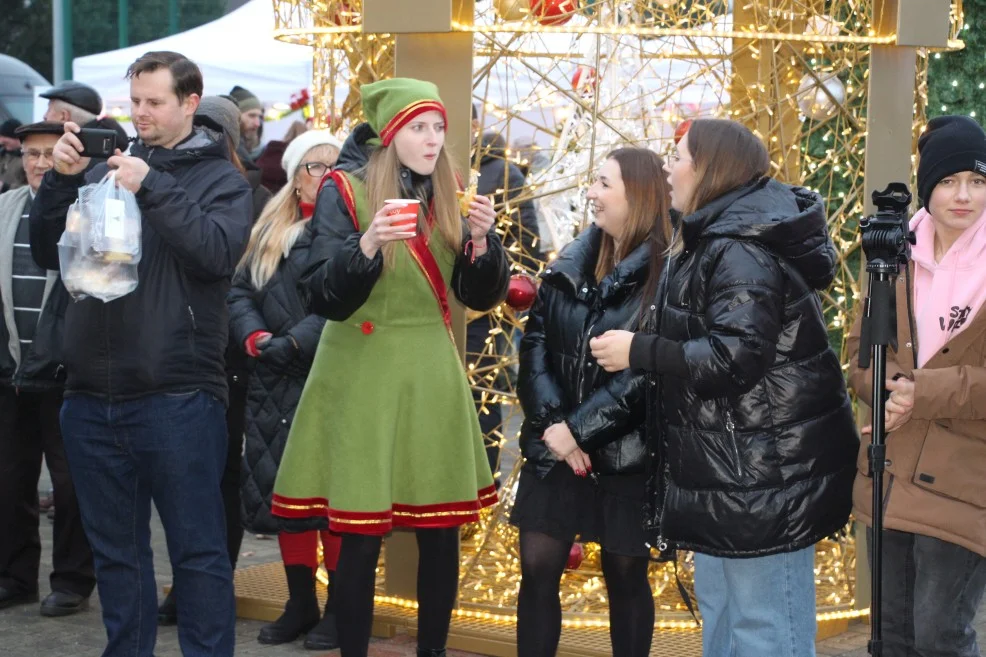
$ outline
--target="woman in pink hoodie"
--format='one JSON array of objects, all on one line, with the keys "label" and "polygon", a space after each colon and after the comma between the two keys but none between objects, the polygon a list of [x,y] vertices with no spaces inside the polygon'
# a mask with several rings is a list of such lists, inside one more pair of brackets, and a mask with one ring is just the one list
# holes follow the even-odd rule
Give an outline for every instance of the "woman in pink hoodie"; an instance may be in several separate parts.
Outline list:
[{"label": "woman in pink hoodie", "polygon": [[[931,120],[919,141],[918,193],[923,205],[909,223],[917,238],[908,272],[897,277],[898,347],[888,353],[886,423],[888,433],[883,555],[883,626],[886,656],[969,657],[980,655],[972,623],[986,587],[986,309],[986,132],[968,116],[942,116]],[[868,473],[866,427],[859,457],[854,494],[855,517],[868,526],[872,526],[872,480]],[[850,384],[863,402],[871,403],[871,371],[858,369],[859,320],[850,335]]]}]

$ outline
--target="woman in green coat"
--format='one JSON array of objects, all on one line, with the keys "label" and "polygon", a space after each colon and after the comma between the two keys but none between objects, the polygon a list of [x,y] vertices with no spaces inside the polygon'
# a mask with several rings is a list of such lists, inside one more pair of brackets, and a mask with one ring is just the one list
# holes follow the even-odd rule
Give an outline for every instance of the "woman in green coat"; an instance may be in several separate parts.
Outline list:
[{"label": "woman in green coat", "polygon": [[[457,178],[445,145],[446,113],[433,83],[394,78],[361,87],[366,123],[358,127],[344,145],[336,170],[326,177],[315,208],[310,264],[303,279],[311,294],[313,308],[328,319],[293,424],[275,487],[273,513],[287,518],[328,517],[331,531],[343,534],[335,592],[346,603],[338,608],[339,639],[344,657],[366,656],[372,620],[375,571],[383,536],[397,526],[415,529],[420,553],[418,655],[442,657],[458,585],[458,526],[478,519],[479,510],[497,500],[468,383],[452,337],[448,290],[470,309],[489,310],[504,298],[510,272],[504,249],[492,229],[496,214],[485,196],[459,204]],[[391,199],[419,200],[419,212]]]}]

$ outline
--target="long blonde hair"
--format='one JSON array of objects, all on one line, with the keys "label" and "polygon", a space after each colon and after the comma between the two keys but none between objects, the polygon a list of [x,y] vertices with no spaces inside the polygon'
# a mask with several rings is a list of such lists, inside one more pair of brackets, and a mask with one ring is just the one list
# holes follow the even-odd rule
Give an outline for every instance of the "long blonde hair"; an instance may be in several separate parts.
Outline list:
[{"label": "long blonde hair", "polygon": [[[308,174],[303,165],[299,165],[296,170],[293,179],[283,186],[268,202],[252,229],[246,250],[237,267],[237,273],[248,270],[250,280],[256,290],[260,290],[270,281],[277,269],[282,258],[287,256],[304,229],[306,224],[300,209],[296,186],[299,176]],[[323,144],[312,147],[303,155],[302,160],[323,157],[327,160],[336,161],[339,152],[334,146]]]},{"label": "long blonde hair", "polygon": [[[457,251],[461,243],[463,225],[456,194],[458,187],[453,163],[444,145],[438,155],[435,169],[431,176],[434,202],[434,224],[431,228],[424,219],[429,199],[423,199],[418,218],[418,230],[427,236],[436,230],[450,250]],[[369,208],[374,212],[385,205],[384,200],[398,198],[401,194],[401,163],[398,158],[395,146],[378,147],[371,155],[367,164],[361,173],[365,177],[368,196]],[[382,247],[385,267],[392,269],[396,258],[396,251],[400,246],[398,242],[389,242]]]}]

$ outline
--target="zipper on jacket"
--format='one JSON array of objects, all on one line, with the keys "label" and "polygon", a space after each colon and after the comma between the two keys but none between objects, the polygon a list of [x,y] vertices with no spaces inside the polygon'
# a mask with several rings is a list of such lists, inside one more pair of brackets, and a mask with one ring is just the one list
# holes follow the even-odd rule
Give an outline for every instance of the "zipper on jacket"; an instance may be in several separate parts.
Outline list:
[{"label": "zipper on jacket", "polygon": [[589,342],[591,338],[591,332],[595,325],[595,322],[591,324],[586,332],[586,338],[583,342],[581,350],[578,368],[579,370],[579,375],[577,381],[577,403],[581,404],[583,400],[584,372],[586,365],[587,351]]},{"label": "zipper on jacket", "polygon": [[190,304],[187,307],[190,317],[192,325],[193,330],[197,330],[197,326],[195,318],[194,312]]},{"label": "zipper on jacket", "polygon": [[735,429],[735,424],[731,409],[724,403],[725,411],[725,425],[730,437],[731,445],[735,462],[735,473],[738,478],[742,477],[742,471],[740,461],[740,454]]},{"label": "zipper on jacket", "polygon": [[106,366],[107,392],[107,400],[113,401],[112,382],[111,343],[110,338],[108,315],[109,312],[106,304],[103,304],[103,335],[105,336],[106,354]]},{"label": "zipper on jacket", "polygon": [[660,508],[658,512],[658,535],[656,541],[656,547],[661,552],[667,551],[669,547],[669,541],[664,535],[664,517],[666,508],[667,484],[670,478],[670,469],[669,464],[665,462],[663,468],[663,476],[661,482],[661,501]]}]

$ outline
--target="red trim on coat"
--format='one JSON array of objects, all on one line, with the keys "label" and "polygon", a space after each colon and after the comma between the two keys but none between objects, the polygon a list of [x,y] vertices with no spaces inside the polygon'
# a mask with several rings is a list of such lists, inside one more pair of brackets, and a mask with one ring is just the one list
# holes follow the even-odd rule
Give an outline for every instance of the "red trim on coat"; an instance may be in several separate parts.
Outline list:
[{"label": "red trim on coat", "polygon": [[324,498],[287,498],[275,494],[272,506],[272,515],[289,518],[328,517],[331,531],[337,533],[349,533],[375,535],[385,535],[396,527],[417,528],[451,528],[479,520],[479,510],[497,503],[498,496],[494,485],[478,490],[476,500],[426,505],[395,504],[390,510],[374,512],[345,511],[331,508]]},{"label": "red trim on coat", "polygon": [[327,176],[334,181],[341,194],[357,233],[361,231],[355,201],[355,193],[349,180],[343,172],[339,170],[335,170],[328,172],[323,178],[323,182]]}]

